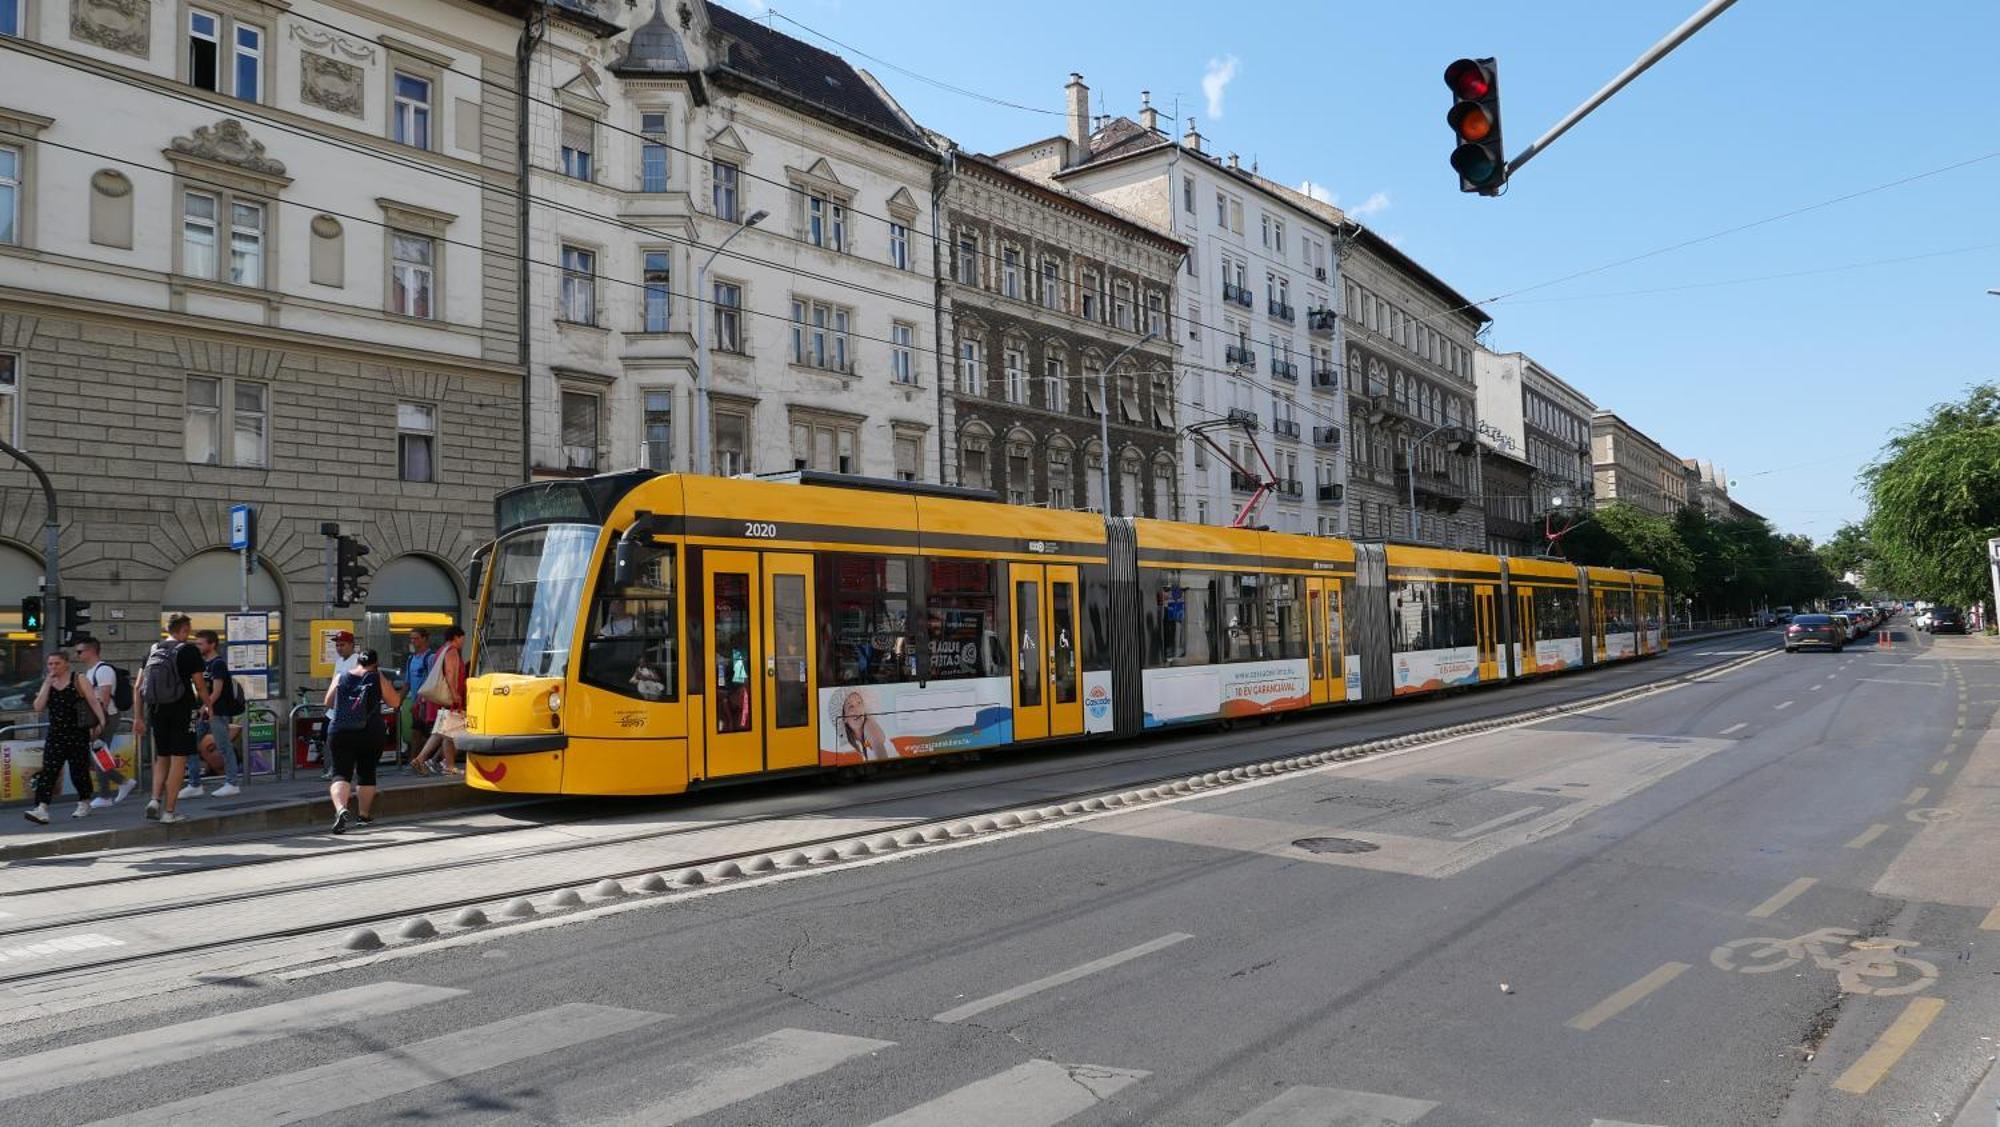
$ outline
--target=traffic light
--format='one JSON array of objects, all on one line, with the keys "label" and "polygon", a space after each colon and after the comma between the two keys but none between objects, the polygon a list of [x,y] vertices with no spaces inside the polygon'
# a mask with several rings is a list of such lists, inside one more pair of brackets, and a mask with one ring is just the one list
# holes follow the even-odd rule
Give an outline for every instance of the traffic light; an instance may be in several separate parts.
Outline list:
[{"label": "traffic light", "polygon": [[20,606],[23,632],[37,633],[43,630],[44,606],[42,597],[37,595],[22,598]]},{"label": "traffic light", "polygon": [[371,570],[362,563],[362,557],[369,553],[369,548],[350,535],[342,535],[337,538],[335,606],[347,606],[366,601],[368,592],[366,580]]},{"label": "traffic light", "polygon": [[92,605],[90,601],[70,596],[62,596],[62,625],[66,643],[72,642],[77,638],[88,634],[87,627],[92,620],[90,610]]},{"label": "traffic light", "polygon": [[1447,67],[1444,78],[1455,100],[1446,118],[1458,142],[1449,160],[1461,179],[1461,191],[1497,196],[1508,179],[1501,130],[1497,60],[1490,57],[1480,59],[1460,58]]}]

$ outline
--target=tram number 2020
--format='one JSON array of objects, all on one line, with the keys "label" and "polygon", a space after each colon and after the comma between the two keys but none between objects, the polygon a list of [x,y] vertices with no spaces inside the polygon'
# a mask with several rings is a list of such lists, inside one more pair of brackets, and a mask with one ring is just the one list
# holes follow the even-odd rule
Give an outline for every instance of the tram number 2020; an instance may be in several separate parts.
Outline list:
[{"label": "tram number 2020", "polygon": [[743,535],[748,538],[774,539],[778,538],[778,527],[774,522],[745,522]]}]

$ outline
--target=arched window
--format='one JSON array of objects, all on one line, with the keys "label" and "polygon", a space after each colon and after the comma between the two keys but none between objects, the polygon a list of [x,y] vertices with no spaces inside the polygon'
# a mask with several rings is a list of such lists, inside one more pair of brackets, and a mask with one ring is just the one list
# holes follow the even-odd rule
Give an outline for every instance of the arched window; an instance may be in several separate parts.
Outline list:
[{"label": "arched window", "polygon": [[959,476],[960,484],[970,488],[984,489],[991,488],[991,431],[982,424],[974,423],[965,428],[960,438],[960,459]]},{"label": "arched window", "polygon": [[370,579],[367,611],[361,633],[363,644],[377,647],[386,663],[400,669],[409,649],[410,630],[421,627],[427,631],[434,646],[442,643],[442,630],[459,620],[460,599],[457,581],[448,569],[428,557],[405,554],[385,562]]},{"label": "arched window", "polygon": [[1118,515],[1137,516],[1142,512],[1142,488],[1144,472],[1144,459],[1137,450],[1127,448],[1121,457],[1119,469],[1119,506]]},{"label": "arched window", "polygon": [[1177,485],[1174,462],[1163,454],[1156,457],[1153,464],[1153,494],[1152,515],[1157,519],[1174,520],[1179,518]]},{"label": "arched window", "polygon": [[1017,429],[1009,433],[1006,444],[1006,451],[1004,496],[1009,504],[1028,505],[1034,501],[1032,466],[1034,444],[1032,436],[1024,430]]},{"label": "arched window", "polygon": [[1084,464],[1086,509],[1098,512],[1107,512],[1104,490],[1104,457],[1101,445],[1093,439],[1085,448]]},{"label": "arched window", "polygon": [[1048,455],[1048,507],[1055,509],[1070,509],[1074,501],[1074,479],[1073,448],[1068,440],[1059,435],[1050,439]]}]

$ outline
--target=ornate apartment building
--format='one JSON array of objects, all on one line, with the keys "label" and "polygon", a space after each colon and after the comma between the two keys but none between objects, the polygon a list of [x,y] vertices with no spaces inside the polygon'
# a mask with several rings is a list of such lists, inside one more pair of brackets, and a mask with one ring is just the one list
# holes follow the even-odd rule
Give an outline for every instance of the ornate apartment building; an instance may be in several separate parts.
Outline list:
[{"label": "ornate apartment building", "polygon": [[1348,444],[1350,535],[1481,551],[1487,543],[1478,452],[1473,358],[1477,334],[1491,318],[1456,291],[1365,225],[1350,221],[1341,261],[1343,304],[1344,384],[1349,400],[1350,440]]},{"label": "ornate apartment building", "polygon": [[[943,312],[957,367],[943,398],[943,432],[954,436],[946,457],[946,481],[992,490],[1011,503],[1173,519],[1179,514],[1178,420],[1172,333],[1173,286],[1186,246],[1162,232],[1052,183],[1016,174],[989,157],[955,153],[945,202],[951,257]],[[1110,498],[1104,495],[1107,463],[1099,431],[1108,425]]]},{"label": "ornate apartment building", "polygon": [[1529,516],[1535,520],[1559,506],[1573,512],[1590,509],[1595,491],[1590,443],[1591,419],[1597,408],[1586,396],[1522,352],[1495,353],[1479,347],[1473,355],[1481,440],[1527,463],[1532,470],[1527,492]]},{"label": "ornate apartment building", "polygon": [[[366,542],[375,574],[366,606],[342,611],[377,645],[413,616],[460,616],[471,553],[491,536],[491,496],[522,477],[519,333],[516,51],[527,6],[505,2],[151,3],[141,0],[0,3],[0,364],[0,432],[48,470],[60,502],[62,591],[92,601],[92,627],[114,659],[131,662],[159,635],[161,615],[184,610],[211,627],[242,600],[243,566],[228,546],[231,504],[255,505],[261,555],[248,584],[250,608],[272,613],[274,697],[303,688],[309,666],[306,621],[322,610],[324,521]],[[24,467],[4,463],[0,476],[0,619],[39,588],[44,497]],[[2,675],[18,677],[37,647],[12,634]]]},{"label": "ornate apartment building", "polygon": [[1223,161],[1209,154],[1193,125],[1179,142],[1167,134],[1149,103],[1137,118],[1111,117],[1092,127],[1085,84],[1071,75],[1066,133],[1008,151],[995,158],[1009,169],[1097,199],[1180,239],[1189,247],[1181,268],[1174,324],[1178,377],[1175,383],[1182,423],[1241,419],[1213,437],[1252,473],[1240,475],[1191,436],[1180,441],[1184,520],[1227,524],[1256,489],[1267,461],[1278,488],[1249,519],[1279,530],[1333,535],[1343,532],[1345,469],[1339,456],[1346,419],[1335,373],[1338,328],[1334,310],[1338,283],[1333,224],[1231,157]]},{"label": "ornate apartment building", "polygon": [[[533,474],[577,476],[630,465],[731,474],[804,468],[939,480],[934,210],[942,158],[874,78],[834,56],[704,0],[566,0],[552,9],[532,57],[529,144],[533,191],[528,288]],[[709,394],[705,427],[698,391],[704,340]]]},{"label": "ornate apartment building", "polygon": [[1681,459],[1611,411],[1600,409],[1592,416],[1591,435],[1596,505],[1601,506],[1623,501],[1660,516],[1671,516],[1688,504],[1687,479]]}]

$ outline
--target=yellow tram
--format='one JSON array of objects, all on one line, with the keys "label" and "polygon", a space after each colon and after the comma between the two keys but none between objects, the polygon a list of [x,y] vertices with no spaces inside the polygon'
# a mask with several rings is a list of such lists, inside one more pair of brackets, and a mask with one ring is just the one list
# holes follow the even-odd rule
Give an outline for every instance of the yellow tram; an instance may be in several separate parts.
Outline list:
[{"label": "yellow tram", "polygon": [[464,753],[472,786],[537,794],[664,794],[718,782],[1043,741],[1112,738],[1175,725],[1231,720],[1492,683],[1660,652],[1665,594],[1657,576],[1567,563],[1012,506],[971,490],[803,472],[766,479],[627,473],[519,486],[496,499],[497,539],[482,555]]}]

